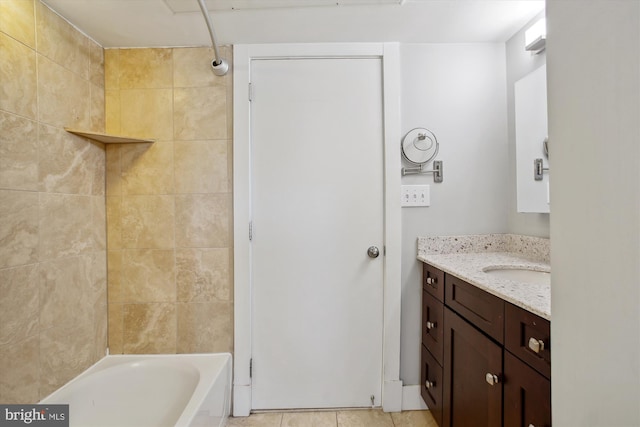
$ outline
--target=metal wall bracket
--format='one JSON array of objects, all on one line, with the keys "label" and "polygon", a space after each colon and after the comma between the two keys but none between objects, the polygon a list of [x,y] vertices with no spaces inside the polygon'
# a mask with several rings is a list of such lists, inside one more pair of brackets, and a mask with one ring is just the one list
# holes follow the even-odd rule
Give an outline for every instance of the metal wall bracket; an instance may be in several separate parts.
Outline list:
[{"label": "metal wall bracket", "polygon": [[406,168],[402,167],[402,174],[403,176],[415,174],[419,174],[434,173],[434,183],[443,183],[443,161],[433,161],[433,170],[424,170],[422,165],[416,167]]},{"label": "metal wall bracket", "polygon": [[549,171],[549,168],[544,168],[543,165],[543,159],[541,158],[536,158],[538,159],[534,159],[534,180],[539,181],[543,180],[543,175],[544,171]]}]

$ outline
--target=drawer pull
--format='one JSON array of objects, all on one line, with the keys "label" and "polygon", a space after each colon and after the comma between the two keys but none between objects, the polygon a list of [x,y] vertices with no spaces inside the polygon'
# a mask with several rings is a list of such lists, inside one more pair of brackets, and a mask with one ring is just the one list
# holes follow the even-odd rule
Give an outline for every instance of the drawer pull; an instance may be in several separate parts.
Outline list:
[{"label": "drawer pull", "polygon": [[432,322],[428,321],[427,320],[426,325],[427,330],[430,330],[437,327],[437,323],[436,322]]},{"label": "drawer pull", "polygon": [[533,337],[531,337],[528,342],[528,346],[532,351],[536,353],[540,353],[544,348],[544,342]]},{"label": "drawer pull", "polygon": [[428,389],[430,389],[435,386],[435,382],[434,382],[427,380],[425,383],[425,387]]},{"label": "drawer pull", "polygon": [[499,383],[500,381],[499,377],[496,375],[491,373],[487,373],[485,377],[486,382],[492,386]]},{"label": "drawer pull", "polygon": [[426,283],[430,285],[434,285],[437,284],[437,278],[434,278],[428,277],[427,276]]}]

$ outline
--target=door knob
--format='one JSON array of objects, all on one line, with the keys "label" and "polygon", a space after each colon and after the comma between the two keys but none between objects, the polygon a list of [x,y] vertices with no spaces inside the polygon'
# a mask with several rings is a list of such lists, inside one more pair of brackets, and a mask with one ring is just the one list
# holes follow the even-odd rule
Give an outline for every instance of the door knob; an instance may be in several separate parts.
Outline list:
[{"label": "door knob", "polygon": [[376,258],[378,257],[380,252],[379,251],[378,247],[374,246],[372,246],[368,248],[367,253],[370,258]]}]

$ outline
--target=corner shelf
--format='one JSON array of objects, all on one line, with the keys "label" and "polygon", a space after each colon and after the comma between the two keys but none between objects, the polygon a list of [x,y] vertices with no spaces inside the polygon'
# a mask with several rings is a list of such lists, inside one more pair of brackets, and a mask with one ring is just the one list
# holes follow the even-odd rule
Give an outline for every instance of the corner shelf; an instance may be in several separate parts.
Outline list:
[{"label": "corner shelf", "polygon": [[111,135],[103,133],[84,131],[79,130],[65,127],[65,131],[72,133],[76,135],[91,139],[102,143],[111,144],[143,143],[152,143],[156,141],[152,139],[143,139],[130,137]]}]

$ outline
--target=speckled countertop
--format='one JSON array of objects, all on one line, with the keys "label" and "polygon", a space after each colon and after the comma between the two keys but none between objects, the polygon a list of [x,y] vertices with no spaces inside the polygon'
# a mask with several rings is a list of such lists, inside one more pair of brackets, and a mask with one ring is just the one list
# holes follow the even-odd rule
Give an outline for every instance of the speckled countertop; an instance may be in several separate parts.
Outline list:
[{"label": "speckled countertop", "polygon": [[551,316],[550,285],[525,283],[496,277],[483,271],[486,267],[513,268],[522,268],[549,272],[549,240],[545,239],[507,234],[492,234],[494,235],[422,237],[418,239],[418,259],[470,283],[496,296],[549,320]]}]

